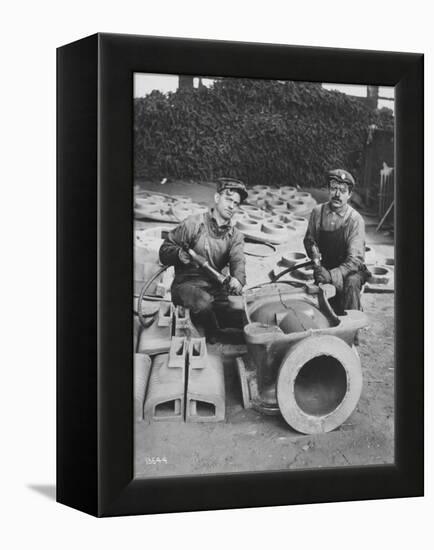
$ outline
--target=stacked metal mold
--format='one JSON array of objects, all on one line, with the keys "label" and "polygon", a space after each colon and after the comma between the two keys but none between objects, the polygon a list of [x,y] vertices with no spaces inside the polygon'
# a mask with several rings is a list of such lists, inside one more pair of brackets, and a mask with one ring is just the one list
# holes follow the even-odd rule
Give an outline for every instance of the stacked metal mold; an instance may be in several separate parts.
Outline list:
[{"label": "stacked metal mold", "polygon": [[260,242],[266,242],[274,245],[285,244],[296,241],[300,241],[307,228],[307,220],[316,202],[309,193],[300,191],[293,187],[285,186],[278,188],[262,185],[258,185],[249,190],[249,194],[247,202],[241,206],[234,218],[237,227],[248,239]]},{"label": "stacked metal mold", "polygon": [[207,211],[207,206],[203,204],[193,201],[190,197],[181,195],[171,195],[160,193],[155,193],[144,191],[137,191],[135,195],[134,204],[134,216],[138,219],[144,218],[150,220],[176,223],[182,221],[190,215]]},{"label": "stacked metal mold", "polygon": [[208,352],[205,339],[198,334],[190,319],[189,309],[179,306],[175,307],[169,302],[161,302],[151,325],[145,328],[135,324],[135,330],[139,333],[134,337],[137,343],[134,366],[135,394],[135,416],[138,421],[143,420],[150,422],[216,422],[225,420],[225,392],[223,362],[220,356]]},{"label": "stacked metal mold", "polygon": [[368,268],[372,275],[365,284],[365,292],[386,293],[394,292],[394,267],[395,263],[393,257],[383,256],[377,253],[371,245],[365,247],[365,260]]}]

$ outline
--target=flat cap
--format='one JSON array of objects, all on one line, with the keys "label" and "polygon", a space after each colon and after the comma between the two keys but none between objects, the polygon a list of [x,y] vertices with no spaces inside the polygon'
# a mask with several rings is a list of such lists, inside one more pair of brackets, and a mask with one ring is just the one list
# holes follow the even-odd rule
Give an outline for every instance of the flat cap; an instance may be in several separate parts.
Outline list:
[{"label": "flat cap", "polygon": [[348,171],[341,169],[337,169],[333,170],[330,170],[327,175],[329,183],[331,181],[335,181],[341,183],[345,183],[350,186],[353,187],[355,186],[355,181],[353,177]]},{"label": "flat cap", "polygon": [[220,193],[226,189],[238,192],[240,196],[241,202],[242,202],[247,198],[248,194],[245,184],[241,181],[237,179],[233,178],[226,177],[222,177],[217,179],[217,192]]}]

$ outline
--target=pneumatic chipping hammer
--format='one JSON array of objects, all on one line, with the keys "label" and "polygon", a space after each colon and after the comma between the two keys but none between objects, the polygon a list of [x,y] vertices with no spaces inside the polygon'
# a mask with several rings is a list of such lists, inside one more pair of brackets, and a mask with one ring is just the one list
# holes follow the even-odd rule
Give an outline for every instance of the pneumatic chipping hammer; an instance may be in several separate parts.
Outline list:
[{"label": "pneumatic chipping hammer", "polygon": [[268,276],[271,282],[275,282],[279,279],[284,275],[292,272],[298,269],[305,267],[321,267],[321,255],[317,246],[313,244],[312,249],[312,258],[308,261],[297,264],[285,269],[280,272],[276,274],[274,269],[269,272]]},{"label": "pneumatic chipping hammer", "polygon": [[184,249],[189,255],[192,260],[202,269],[215,280],[223,286],[225,286],[229,281],[231,277],[229,274],[225,275],[221,273],[217,270],[211,266],[208,260],[202,256],[198,254],[191,248],[185,245]]}]

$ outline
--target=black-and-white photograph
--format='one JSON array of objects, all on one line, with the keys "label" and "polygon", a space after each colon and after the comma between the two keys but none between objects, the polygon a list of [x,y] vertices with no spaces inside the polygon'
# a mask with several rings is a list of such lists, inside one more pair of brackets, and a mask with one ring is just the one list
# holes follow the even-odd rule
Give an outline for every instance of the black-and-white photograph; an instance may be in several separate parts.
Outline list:
[{"label": "black-and-white photograph", "polygon": [[394,88],[365,85],[134,73],[134,100],[134,271],[134,477],[198,475],[390,464],[394,463]]}]

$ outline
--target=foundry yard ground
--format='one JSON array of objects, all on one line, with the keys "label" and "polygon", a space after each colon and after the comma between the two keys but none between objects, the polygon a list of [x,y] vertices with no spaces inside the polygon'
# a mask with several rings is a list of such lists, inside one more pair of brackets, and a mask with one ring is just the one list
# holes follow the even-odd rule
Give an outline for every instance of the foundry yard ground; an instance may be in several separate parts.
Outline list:
[{"label": "foundry yard ground", "polygon": [[[394,293],[381,294],[365,293],[362,298],[364,310],[369,319],[369,326],[361,332],[358,350],[363,369],[363,388],[361,397],[356,409],[346,422],[333,432],[316,435],[303,435],[292,430],[280,416],[266,416],[242,406],[241,392],[234,359],[241,350],[239,346],[217,344],[212,346],[223,355],[225,370],[226,400],[226,422],[193,424],[162,422],[148,423],[143,421],[135,423],[135,475],[141,477],[188,475],[333,467],[387,464],[394,463]],[[146,189],[172,194],[187,194],[197,201],[211,201],[214,191],[211,186],[188,183],[169,183],[165,185],[146,184]],[[378,256],[394,257],[393,238],[389,233],[375,233],[375,220],[367,218],[367,244],[372,244]],[[247,266],[248,284],[253,284],[265,280],[267,272],[283,254],[281,249],[275,257],[266,261],[250,257]],[[326,195],[310,190],[320,203]],[[139,227],[158,225],[150,222],[136,222]]]}]

